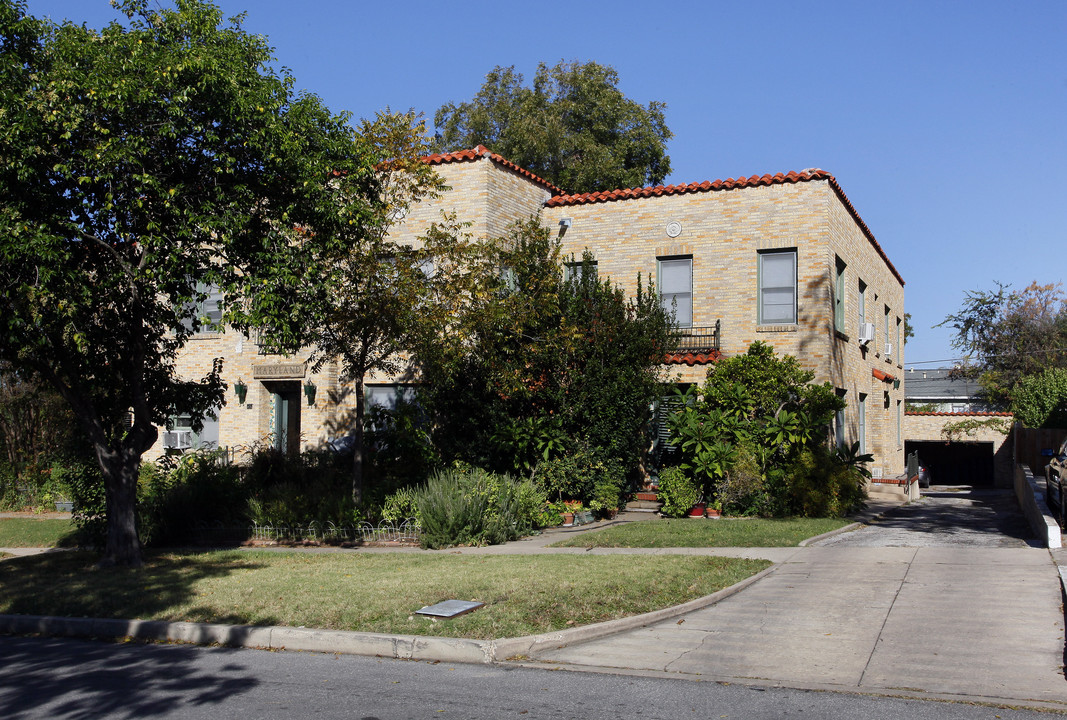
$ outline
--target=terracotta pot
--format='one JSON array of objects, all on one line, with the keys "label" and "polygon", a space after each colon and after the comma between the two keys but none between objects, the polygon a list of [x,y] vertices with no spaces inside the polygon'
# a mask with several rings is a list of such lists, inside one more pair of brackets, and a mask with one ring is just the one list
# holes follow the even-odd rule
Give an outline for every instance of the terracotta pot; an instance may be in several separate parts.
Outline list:
[{"label": "terracotta pot", "polygon": [[701,518],[705,516],[705,504],[701,503],[692,507],[689,512],[689,517]]},{"label": "terracotta pot", "polygon": [[562,513],[563,521],[564,526],[573,526],[574,522],[574,513],[570,512]]},{"label": "terracotta pot", "polygon": [[713,518],[717,519],[721,517],[721,511],[717,509],[711,508],[706,509],[706,514],[708,518]]}]

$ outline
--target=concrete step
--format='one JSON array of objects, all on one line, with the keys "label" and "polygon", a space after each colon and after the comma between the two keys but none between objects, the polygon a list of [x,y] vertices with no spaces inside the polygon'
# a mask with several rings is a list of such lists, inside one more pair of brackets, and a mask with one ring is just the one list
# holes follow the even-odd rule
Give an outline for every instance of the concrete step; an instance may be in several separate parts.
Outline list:
[{"label": "concrete step", "polygon": [[659,511],[662,506],[662,503],[648,500],[634,500],[627,503],[625,510],[628,512],[645,512],[654,513]]}]

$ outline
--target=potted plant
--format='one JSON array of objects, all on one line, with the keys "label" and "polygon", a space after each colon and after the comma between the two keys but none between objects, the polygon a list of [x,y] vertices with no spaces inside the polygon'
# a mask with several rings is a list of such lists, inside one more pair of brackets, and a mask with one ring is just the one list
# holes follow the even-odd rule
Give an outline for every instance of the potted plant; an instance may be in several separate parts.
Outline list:
[{"label": "potted plant", "polygon": [[717,519],[721,518],[722,508],[722,504],[721,500],[716,500],[708,506],[706,510],[706,516],[709,518]]},{"label": "potted plant", "polygon": [[688,516],[694,518],[701,518],[705,517],[706,505],[703,501],[698,501],[689,510]]},{"label": "potted plant", "polygon": [[583,510],[583,506],[581,502],[577,500],[567,500],[563,502],[564,508],[562,514],[564,521],[564,526],[573,526],[575,523],[577,514]]}]

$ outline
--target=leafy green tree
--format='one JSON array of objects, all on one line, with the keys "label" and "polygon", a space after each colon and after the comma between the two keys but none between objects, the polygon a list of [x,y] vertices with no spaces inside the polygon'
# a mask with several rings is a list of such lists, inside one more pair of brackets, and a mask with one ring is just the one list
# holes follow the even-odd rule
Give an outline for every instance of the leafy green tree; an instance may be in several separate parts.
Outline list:
[{"label": "leafy green tree", "polygon": [[[42,471],[46,471],[53,462],[67,459],[81,449],[77,445],[73,417],[63,401],[53,389],[28,379],[0,364],[0,498],[9,490],[13,490],[16,482],[21,485],[36,484],[45,479]],[[11,487],[4,487],[10,481]]]},{"label": "leafy green tree", "polygon": [[486,77],[484,85],[470,102],[444,104],[435,115],[438,150],[446,152],[482,145],[568,191],[580,193],[660,184],[671,171],[665,143],[672,137],[664,118],[665,103],[653,101],[645,107],[625,97],[618,88],[619,76],[613,68],[593,62],[561,62],[553,67],[540,63],[531,87],[524,85],[523,75],[511,67],[495,67]]},{"label": "leafy green tree", "polygon": [[373,371],[396,375],[408,371],[411,349],[433,345],[426,337],[446,328],[465,292],[466,283],[477,273],[475,245],[469,242],[462,226],[453,217],[444,216],[411,245],[395,233],[410,207],[423,200],[435,198],[446,188],[440,176],[422,159],[429,151],[423,122],[416,114],[384,112],[373,121],[364,121],[359,131],[374,161],[380,190],[375,214],[362,224],[337,224],[330,253],[321,257],[324,274],[310,290],[318,292],[302,322],[303,340],[312,347],[312,360],[316,369],[331,361],[340,361],[341,379],[349,383],[356,410],[335,429],[350,432],[353,438],[352,497],[357,506],[364,500],[365,375]]},{"label": "leafy green tree", "polygon": [[711,408],[720,408],[725,412],[732,412],[750,419],[764,420],[779,415],[784,411],[805,412],[815,427],[824,428],[843,405],[829,383],[813,384],[814,372],[801,367],[797,359],[791,355],[778,356],[771,345],[757,341],[750,346],[745,354],[723,359],[710,367],[702,390],[705,401]]},{"label": "leafy green tree", "polygon": [[[648,441],[647,428],[652,401],[662,393],[662,362],[669,340],[670,322],[652,288],[640,288],[631,300],[608,280],[597,279],[591,257],[564,277],[560,247],[536,218],[514,225],[510,234],[499,243],[496,264],[499,269],[478,293],[484,300],[464,316],[459,342],[423,358],[427,403],[433,413],[435,441],[448,460],[457,459],[502,471],[529,474],[541,463],[567,454],[589,457],[589,473],[637,474]],[[594,492],[597,479],[589,476],[588,491]]]},{"label": "leafy green tree", "polygon": [[1046,368],[1039,373],[1022,377],[1016,385],[1012,394],[1012,411],[1016,418],[1029,428],[1067,428],[1067,368],[1056,368]]},{"label": "leafy green tree", "polygon": [[968,354],[970,362],[960,371],[964,375],[978,379],[990,404],[1011,408],[1020,383],[1027,377],[1039,377],[1044,370],[1054,368],[1067,368],[1067,297],[1060,283],[1040,285],[1035,282],[1023,290],[1009,291],[1010,286],[999,284],[996,291],[968,291],[960,311],[947,317],[939,326],[949,326],[957,332],[953,345]]},{"label": "leafy green tree", "polygon": [[201,418],[224,401],[220,360],[204,379],[190,381],[177,377],[174,364],[178,352],[205,323],[195,309],[211,285],[225,293],[227,318],[240,329],[267,323],[277,343],[295,342],[297,314],[291,312],[290,297],[322,274],[308,250],[337,237],[332,224],[364,224],[377,181],[345,118],[332,116],[313,95],[293,96],[291,78],[270,69],[271,55],[264,38],[247,34],[236,20],[224,27],[219,9],[199,0],[178,0],[173,9],[153,10],[147,0],[117,2],[129,23],[112,23],[100,31],[67,23],[58,26],[29,16],[22,1],[0,0],[0,281],[0,360],[53,386],[68,403],[92,445],[106,490],[107,534],[103,563],[136,566],[141,560],[134,508],[140,457],[157,441],[157,428],[174,412]]}]

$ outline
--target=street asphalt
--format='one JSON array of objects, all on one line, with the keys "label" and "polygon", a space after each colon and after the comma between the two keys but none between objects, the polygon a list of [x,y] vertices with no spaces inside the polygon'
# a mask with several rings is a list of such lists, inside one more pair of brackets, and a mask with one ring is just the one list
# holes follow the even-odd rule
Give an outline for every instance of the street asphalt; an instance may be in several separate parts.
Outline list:
[{"label": "street asphalt", "polygon": [[492,548],[464,548],[463,553],[683,553],[768,558],[776,564],[751,580],[698,602],[656,614],[535,637],[484,642],[280,628],[243,628],[191,624],[32,618],[0,615],[0,632],[88,635],[128,634],[151,638],[452,661],[509,663],[601,672],[687,677],[728,682],[1014,705],[1067,711],[1067,686],[1063,671],[1065,644],[1061,583],[1056,558],[1032,539],[1009,491],[938,489],[903,507],[876,502],[857,526],[796,548],[729,548],[656,550],[556,549],[545,547],[570,531],[563,530]]}]

